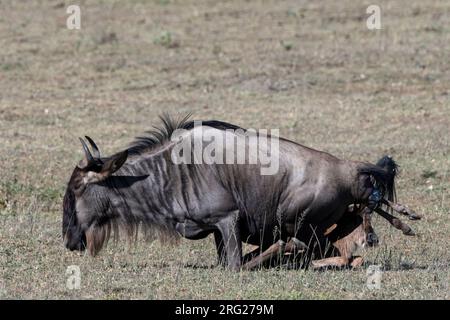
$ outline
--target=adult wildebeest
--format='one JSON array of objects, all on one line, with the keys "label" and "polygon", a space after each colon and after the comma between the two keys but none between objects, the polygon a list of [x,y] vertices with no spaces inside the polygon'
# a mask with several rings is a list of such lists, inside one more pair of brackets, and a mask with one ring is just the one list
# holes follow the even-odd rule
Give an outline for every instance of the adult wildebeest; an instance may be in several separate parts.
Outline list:
[{"label": "adult wildebeest", "polygon": [[[311,260],[314,268],[333,267],[351,267],[360,266],[364,260],[360,257],[352,255],[359,249],[367,246],[371,247],[378,244],[378,238],[371,224],[371,215],[372,211],[369,207],[351,205],[341,219],[334,224],[323,233],[317,233],[313,225],[309,225],[309,229],[303,227],[302,236],[305,240],[310,235],[308,245],[292,237],[288,243],[281,240],[275,242],[269,247],[264,247],[254,238],[247,242],[249,235],[243,219],[239,221],[240,236],[242,240],[258,247],[243,257],[243,269],[252,269],[263,265],[268,266],[286,262],[284,254],[288,255],[290,263],[294,262],[296,266],[307,266]],[[217,250],[220,264],[226,264],[226,256],[220,231],[206,228],[191,221],[186,222],[177,224],[177,230],[186,238],[195,240],[207,237],[210,233],[214,232]],[[386,187],[387,192],[385,202],[389,201],[391,205],[396,206],[396,210],[405,214],[410,211],[391,202],[395,197],[395,177],[398,171],[397,165],[392,158],[385,156],[378,161],[376,165],[385,170],[392,173]],[[397,228],[407,235],[414,235],[410,227],[391,215],[382,210],[378,210],[381,215]],[[411,215],[410,219],[419,219],[418,215]],[[272,226],[275,230],[278,226]]]},{"label": "adult wildebeest", "polygon": [[[228,267],[239,270],[242,263],[242,252],[241,233],[246,235],[245,242],[256,243],[263,248],[268,248],[277,240],[287,241],[290,236],[306,244],[311,236],[311,225],[315,232],[323,234],[329,227],[341,220],[350,205],[362,206],[390,216],[379,205],[383,203],[391,204],[384,196],[392,191],[393,172],[369,163],[341,160],[327,153],[311,149],[288,140],[279,138],[278,169],[273,175],[261,175],[261,162],[218,164],[213,161],[219,153],[226,154],[227,150],[215,149],[214,157],[205,153],[208,148],[203,139],[204,135],[221,137],[226,141],[235,141],[247,151],[251,150],[260,140],[249,139],[234,125],[218,121],[205,121],[200,128],[186,118],[177,123],[168,117],[162,117],[164,128],[150,132],[148,136],[139,138],[128,148],[109,157],[101,157],[98,148],[90,138],[86,137],[92,148],[93,155],[84,141],[80,138],[85,152],[85,157],[75,168],[68,184],[63,205],[63,236],[66,247],[72,250],[83,250],[87,248],[92,255],[97,254],[108,239],[111,231],[116,231],[121,224],[133,235],[140,225],[145,229],[156,227],[166,234],[175,235],[178,224],[194,224],[206,232],[217,230],[224,248]],[[173,155],[186,140],[194,147],[182,155],[193,159],[209,156],[208,161],[189,163],[175,163]],[[182,133],[171,139],[173,133],[182,129]],[[414,215],[402,206],[406,214]],[[273,232],[273,226],[277,226],[277,232]]]}]

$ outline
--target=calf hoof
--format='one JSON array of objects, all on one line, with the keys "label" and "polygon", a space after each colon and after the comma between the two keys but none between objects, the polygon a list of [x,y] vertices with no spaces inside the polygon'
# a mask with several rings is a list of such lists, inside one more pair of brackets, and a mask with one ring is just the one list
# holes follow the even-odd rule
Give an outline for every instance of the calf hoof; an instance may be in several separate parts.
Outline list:
[{"label": "calf hoof", "polygon": [[308,248],[308,247],[305,243],[301,241],[296,238],[292,237],[294,238],[291,238],[291,242],[292,241],[294,245],[296,250],[307,250]]},{"label": "calf hoof", "polygon": [[317,270],[326,268],[327,266],[327,265],[320,263],[319,260],[313,260],[312,262],[311,260],[310,266],[311,266],[313,270]]},{"label": "calf hoof", "polygon": [[413,213],[408,216],[409,220],[418,220],[422,219],[422,216],[415,213]]},{"label": "calf hoof", "polygon": [[378,245],[379,244],[379,240],[377,235],[374,233],[372,232],[367,234],[367,238],[366,240],[369,247],[374,247]]},{"label": "calf hoof", "polygon": [[351,268],[358,268],[362,266],[364,262],[364,259],[362,257],[358,256],[353,258],[350,264]]}]

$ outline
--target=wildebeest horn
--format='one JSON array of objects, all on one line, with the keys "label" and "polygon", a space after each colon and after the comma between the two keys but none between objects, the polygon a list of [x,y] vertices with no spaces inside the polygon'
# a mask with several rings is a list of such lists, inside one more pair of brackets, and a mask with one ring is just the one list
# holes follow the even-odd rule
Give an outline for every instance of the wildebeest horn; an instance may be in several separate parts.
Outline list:
[{"label": "wildebeest horn", "polygon": [[85,156],[87,162],[86,165],[95,162],[95,161],[86,144],[82,138],[79,138],[80,141],[82,145],[84,150]]},{"label": "wildebeest horn", "polygon": [[101,158],[99,149],[95,143],[89,136],[85,136],[85,137],[90,144],[92,148],[93,154],[94,152],[94,157],[97,158]]}]

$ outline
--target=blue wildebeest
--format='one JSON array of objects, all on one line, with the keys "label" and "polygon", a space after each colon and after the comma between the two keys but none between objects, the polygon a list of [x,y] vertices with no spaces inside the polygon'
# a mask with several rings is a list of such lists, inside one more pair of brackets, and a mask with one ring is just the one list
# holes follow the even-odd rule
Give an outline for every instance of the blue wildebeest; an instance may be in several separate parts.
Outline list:
[{"label": "blue wildebeest", "polygon": [[[311,261],[314,268],[342,267],[353,267],[360,266],[363,262],[362,257],[352,255],[358,249],[367,246],[371,247],[378,245],[378,238],[371,224],[371,216],[372,208],[353,204],[348,209],[341,219],[334,224],[323,233],[317,232],[312,225],[302,231],[302,239],[309,239],[308,245],[293,237],[287,244],[282,240],[277,241],[268,248],[261,245],[255,238],[248,239],[248,230],[243,219],[239,221],[241,239],[258,247],[243,257],[243,269],[252,269],[259,266],[277,265],[282,262],[294,262],[294,266],[308,266]],[[396,211],[408,215],[412,220],[421,218],[405,207],[391,202],[395,197],[395,177],[398,170],[397,165],[392,158],[385,156],[378,161],[376,165],[382,169],[392,173],[386,184],[386,198],[381,201],[395,207]],[[177,228],[184,237],[195,240],[205,238],[213,231],[189,221],[182,223],[178,223]],[[406,224],[383,210],[376,208],[378,213],[406,235],[414,235],[412,229]],[[222,264],[226,264],[226,253],[223,248],[222,239],[216,229],[214,233],[219,260]],[[313,257],[322,259],[312,260]]]},{"label": "blue wildebeest", "polygon": [[[419,218],[406,207],[392,202],[393,186],[395,171],[365,162],[341,160],[327,153],[311,149],[286,139],[277,137],[276,171],[262,175],[263,165],[261,159],[239,163],[217,162],[218,156],[223,156],[231,151],[222,144],[216,144],[213,153],[204,142],[204,136],[236,142],[247,154],[247,159],[252,158],[250,150],[272,153],[271,146],[259,146],[261,134],[252,134],[258,139],[249,139],[245,131],[237,126],[219,121],[204,121],[200,127],[186,118],[176,123],[168,116],[162,117],[163,127],[150,132],[145,136],[136,139],[129,148],[108,157],[102,157],[98,148],[92,139],[85,137],[91,146],[92,152],[81,138],[85,156],[73,171],[64,197],[62,230],[65,246],[71,250],[87,250],[95,256],[108,240],[111,232],[117,233],[120,227],[125,228],[130,236],[135,235],[139,226],[145,230],[157,230],[161,235],[175,236],[182,232],[189,237],[186,227],[194,230],[192,239],[214,233],[219,255],[229,268],[236,270],[242,268],[242,241],[260,246],[262,254],[254,259],[264,259],[266,249],[273,253],[273,243],[287,242],[294,249],[308,242],[316,234],[325,235],[332,226],[347,217],[350,207],[364,208],[368,213],[375,211],[387,219],[397,228],[408,234],[412,232],[410,228],[384,210],[380,205],[385,205],[413,218]],[[206,161],[196,161],[204,156]]]}]

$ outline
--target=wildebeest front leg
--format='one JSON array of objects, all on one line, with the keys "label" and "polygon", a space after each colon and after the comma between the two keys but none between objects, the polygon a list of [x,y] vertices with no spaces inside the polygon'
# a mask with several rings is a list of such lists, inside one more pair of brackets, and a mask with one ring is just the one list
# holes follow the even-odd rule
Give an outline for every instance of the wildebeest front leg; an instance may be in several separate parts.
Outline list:
[{"label": "wildebeest front leg", "polygon": [[374,210],[384,218],[392,225],[397,229],[402,230],[403,234],[412,236],[416,234],[412,230],[408,225],[404,223],[399,219],[386,212],[382,209],[381,208],[377,208]]},{"label": "wildebeest front leg", "polygon": [[242,256],[242,245],[240,237],[239,227],[237,219],[238,219],[238,212],[234,212],[225,218],[218,222],[216,225],[219,230],[223,240],[222,241],[226,254],[226,259],[228,268],[235,271],[239,270],[241,266]]},{"label": "wildebeest front leg", "polygon": [[227,264],[227,257],[223,239],[221,232],[217,230],[218,231],[214,231],[214,236],[217,253],[218,257],[218,261],[219,265],[226,266]]}]

